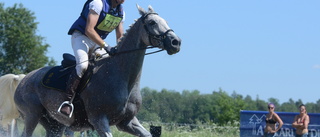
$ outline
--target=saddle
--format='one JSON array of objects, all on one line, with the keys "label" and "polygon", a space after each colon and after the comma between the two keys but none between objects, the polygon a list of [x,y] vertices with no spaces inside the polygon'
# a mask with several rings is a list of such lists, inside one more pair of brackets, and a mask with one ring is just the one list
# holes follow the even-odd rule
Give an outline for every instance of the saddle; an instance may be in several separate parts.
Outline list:
[{"label": "saddle", "polygon": [[[63,92],[65,92],[67,84],[67,82],[70,76],[71,72],[75,69],[76,63],[75,57],[73,55],[66,53],[63,54],[63,59],[60,66],[56,66],[52,68],[46,73],[42,79],[42,85],[48,88],[49,88]],[[89,80],[90,77],[92,73],[86,73],[81,80],[78,89],[77,87],[77,91],[84,88]]]}]

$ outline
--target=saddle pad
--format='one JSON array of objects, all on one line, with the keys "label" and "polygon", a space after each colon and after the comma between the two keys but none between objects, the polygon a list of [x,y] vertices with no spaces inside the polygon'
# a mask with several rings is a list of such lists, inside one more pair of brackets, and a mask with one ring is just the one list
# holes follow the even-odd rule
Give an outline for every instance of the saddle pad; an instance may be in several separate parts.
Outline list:
[{"label": "saddle pad", "polygon": [[45,74],[45,75],[42,80],[42,85],[48,88],[49,88],[65,92],[65,91],[67,84],[66,84],[69,77],[73,69],[76,69],[73,67],[68,68],[64,68],[61,66],[56,66],[52,68]]}]

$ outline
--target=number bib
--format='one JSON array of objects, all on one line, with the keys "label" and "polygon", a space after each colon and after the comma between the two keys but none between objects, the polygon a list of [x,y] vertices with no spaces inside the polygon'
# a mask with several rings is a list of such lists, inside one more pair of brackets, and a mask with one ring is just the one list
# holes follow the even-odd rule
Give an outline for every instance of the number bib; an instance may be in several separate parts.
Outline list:
[{"label": "number bib", "polygon": [[119,24],[122,20],[122,18],[120,17],[113,16],[109,14],[107,14],[103,21],[97,26],[98,29],[104,31],[110,32],[114,30]]}]

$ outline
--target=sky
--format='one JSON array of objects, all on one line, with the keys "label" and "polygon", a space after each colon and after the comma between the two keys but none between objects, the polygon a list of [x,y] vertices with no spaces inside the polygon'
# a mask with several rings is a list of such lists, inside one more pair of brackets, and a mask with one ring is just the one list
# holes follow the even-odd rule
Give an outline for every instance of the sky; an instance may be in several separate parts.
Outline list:
[{"label": "sky", "polygon": [[[157,13],[167,21],[169,25],[182,40],[181,51],[171,56],[163,52],[146,56],[143,67],[141,82],[141,88],[147,87],[159,91],[163,89],[181,92],[185,90],[191,91],[198,90],[202,94],[210,94],[214,91],[224,90],[230,95],[234,92],[243,96],[249,95],[254,99],[258,98],[266,101],[270,98],[277,98],[280,103],[287,102],[291,99],[295,101],[301,99],[303,103],[316,103],[320,98],[320,14],[320,0],[310,0],[306,1],[298,0],[210,0],[198,1],[158,0],[126,0],[124,4],[126,15],[124,26],[125,30],[140,16],[135,4],[139,4],[145,10],[150,4]],[[45,38],[45,42],[51,46],[48,50],[47,56],[55,59],[59,65],[64,52],[73,54],[70,42],[71,38],[66,32],[79,15],[85,0],[46,1],[42,0],[0,0],[7,7],[11,7],[16,3],[22,3],[24,7],[33,12],[38,24],[37,34]],[[113,32],[105,41],[114,47],[116,41]]]}]

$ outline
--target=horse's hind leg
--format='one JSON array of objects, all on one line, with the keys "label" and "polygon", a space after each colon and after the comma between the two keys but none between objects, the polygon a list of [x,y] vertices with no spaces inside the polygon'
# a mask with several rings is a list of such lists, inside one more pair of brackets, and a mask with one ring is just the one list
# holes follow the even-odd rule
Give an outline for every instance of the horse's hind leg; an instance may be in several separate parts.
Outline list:
[{"label": "horse's hind leg", "polygon": [[24,130],[22,134],[22,137],[31,137],[33,133],[33,132],[35,129],[41,116],[41,113],[32,113],[34,114],[24,115],[24,121],[25,125]]},{"label": "horse's hind leg", "polygon": [[132,118],[134,119],[129,120],[125,120],[116,125],[119,130],[130,133],[131,134],[141,137],[152,137],[152,136],[140,123],[136,117]]},{"label": "horse's hind leg", "polygon": [[46,131],[46,136],[49,137],[62,137],[63,133],[64,129],[65,131],[66,126],[64,126],[64,125],[60,123],[48,116],[44,117],[43,116],[40,120],[40,124],[43,126]]},{"label": "horse's hind leg", "polygon": [[31,137],[39,121],[43,114],[44,109],[45,110],[43,106],[41,105],[40,100],[37,99],[37,95],[29,92],[25,93],[24,89],[20,88],[22,89],[17,89],[17,90],[15,94],[15,102],[17,106],[19,109],[20,113],[24,120],[24,126],[25,124],[24,130],[22,134],[22,137]]}]

